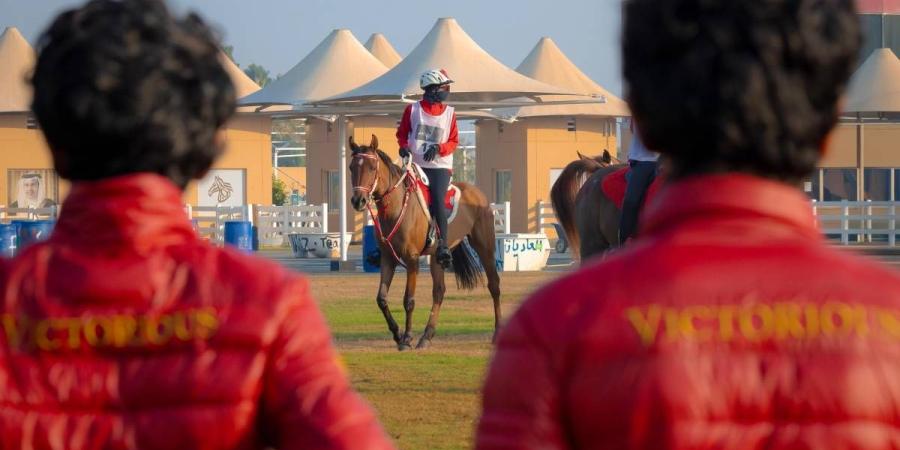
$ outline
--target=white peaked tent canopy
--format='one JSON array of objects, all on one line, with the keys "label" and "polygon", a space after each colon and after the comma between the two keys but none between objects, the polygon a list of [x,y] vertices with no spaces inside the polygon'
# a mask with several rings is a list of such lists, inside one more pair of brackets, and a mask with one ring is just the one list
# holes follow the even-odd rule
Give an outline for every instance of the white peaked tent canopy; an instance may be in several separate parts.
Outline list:
[{"label": "white peaked tent canopy", "polygon": [[30,105],[32,97],[32,90],[27,78],[35,64],[35,54],[33,49],[15,27],[7,27],[0,37],[0,113],[9,112],[25,112],[30,111]]},{"label": "white peaked tent canopy", "polygon": [[[540,81],[574,91],[603,96],[606,100],[605,103],[562,105],[530,106],[518,108],[510,108],[496,111],[497,115],[522,118],[544,116],[580,116],[623,117],[630,116],[629,108],[623,100],[613,95],[592,80],[585,74],[565,55],[551,38],[543,37],[517,68],[517,72]],[[557,97],[550,100],[561,100]]]},{"label": "white peaked tent canopy", "polygon": [[365,44],[365,48],[369,50],[372,54],[388,68],[393,68],[403,59],[382,33],[373,33]]},{"label": "white peaked tent canopy", "polygon": [[852,77],[848,89],[847,102],[843,112],[856,114],[900,112],[900,61],[890,48],[882,48],[874,51]]},{"label": "white peaked tent canopy", "polygon": [[543,83],[527,77],[503,65],[484,50],[451,18],[441,18],[421,42],[396,66],[383,75],[362,86],[328,99],[324,103],[391,101],[422,95],[419,85],[420,74],[429,69],[444,68],[455,82],[452,86],[451,103],[464,102],[491,102],[520,97],[536,97],[555,94],[568,95],[580,93]]},{"label": "white peaked tent canopy", "polygon": [[348,29],[337,29],[332,32],[304,58],[285,74],[257,92],[239,100],[239,105],[256,105],[299,104],[323,99],[359,86],[385,73],[388,69],[361,44]]},{"label": "white peaked tent canopy", "polygon": [[219,58],[230,78],[235,88],[237,98],[241,98],[260,90],[260,86],[242,71],[224,52],[220,52]]}]

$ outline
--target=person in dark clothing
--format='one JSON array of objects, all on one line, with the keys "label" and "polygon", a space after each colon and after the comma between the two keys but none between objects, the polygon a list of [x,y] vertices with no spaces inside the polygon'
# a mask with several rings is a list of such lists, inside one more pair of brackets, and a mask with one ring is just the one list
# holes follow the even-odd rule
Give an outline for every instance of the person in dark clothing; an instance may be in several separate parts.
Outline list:
[{"label": "person in dark clothing", "polygon": [[619,229],[619,245],[622,245],[636,233],[641,206],[645,199],[647,190],[654,180],[658,171],[658,153],[648,150],[641,140],[632,121],[632,128],[633,136],[631,145],[629,149],[628,162],[631,169],[627,176],[626,192],[623,203]]}]

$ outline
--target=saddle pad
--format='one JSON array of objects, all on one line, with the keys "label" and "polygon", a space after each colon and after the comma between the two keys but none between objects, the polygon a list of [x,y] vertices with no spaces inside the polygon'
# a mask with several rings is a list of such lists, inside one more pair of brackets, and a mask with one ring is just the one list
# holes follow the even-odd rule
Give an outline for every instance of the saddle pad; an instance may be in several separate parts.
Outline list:
[{"label": "saddle pad", "polygon": [[[449,212],[448,222],[452,221],[455,217],[458,211],[459,199],[461,192],[457,186],[451,184],[448,189],[445,199],[445,206]],[[421,192],[426,204],[430,204],[431,200],[431,195],[429,187],[425,183],[420,180],[417,180],[420,192]]]},{"label": "saddle pad", "polygon": [[[601,188],[605,196],[616,204],[620,210],[623,204],[626,190],[626,175],[631,169],[627,167],[616,171],[606,176],[601,183]],[[652,197],[653,198],[663,183],[663,176],[656,176],[648,189],[644,198],[644,203],[642,209]]]}]

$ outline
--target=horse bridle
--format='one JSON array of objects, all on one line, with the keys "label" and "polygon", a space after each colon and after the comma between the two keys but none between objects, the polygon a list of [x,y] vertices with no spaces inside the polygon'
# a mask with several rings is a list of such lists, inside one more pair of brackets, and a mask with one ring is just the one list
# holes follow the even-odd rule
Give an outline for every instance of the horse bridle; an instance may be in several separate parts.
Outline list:
[{"label": "horse bridle", "polygon": [[[412,190],[416,187],[415,183],[410,184],[410,186],[405,192],[400,212],[398,217],[391,232],[385,235],[381,227],[380,219],[371,208],[372,203],[377,203],[381,202],[385,207],[384,201],[386,197],[405,181],[411,170],[408,164],[408,159],[405,165],[405,169],[403,174],[396,183],[391,186],[386,192],[382,194],[380,199],[376,199],[374,195],[378,185],[379,179],[379,173],[381,158],[376,154],[358,152],[353,154],[353,159],[376,159],[375,174],[371,187],[357,186],[353,186],[353,191],[363,193],[366,197],[366,207],[373,222],[376,233],[381,241],[387,245],[393,256],[399,265],[406,268],[406,264],[402,261],[393,245],[391,240],[395,234],[399,231],[403,218],[405,214]],[[389,171],[389,184],[392,177]]]},{"label": "horse bridle", "polygon": [[[360,152],[353,154],[352,159],[363,159],[376,160],[375,173],[371,187],[359,186],[353,186],[352,188],[354,192],[358,191],[364,194],[368,203],[373,202],[377,203],[386,197],[403,182],[410,171],[406,170],[396,183],[391,186],[388,190],[381,195],[381,198],[375,198],[375,191],[377,188],[379,180],[381,158],[376,154]],[[392,177],[389,172],[389,184]]]}]

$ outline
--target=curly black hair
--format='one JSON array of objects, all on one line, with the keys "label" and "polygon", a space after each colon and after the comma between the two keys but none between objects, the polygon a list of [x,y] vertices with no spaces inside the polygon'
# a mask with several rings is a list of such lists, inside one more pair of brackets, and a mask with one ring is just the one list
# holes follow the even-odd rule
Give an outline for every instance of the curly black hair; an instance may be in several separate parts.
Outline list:
[{"label": "curly black hair", "polygon": [[646,146],[667,155],[673,179],[696,174],[723,172],[741,172],[796,183],[815,169],[825,139],[839,116],[839,100],[854,69],[862,36],[852,0],[626,0],[623,36],[623,52],[626,95]]},{"label": "curly black hair", "polygon": [[162,0],[92,0],[81,7],[64,12],[56,18],[39,40],[37,61],[32,80],[34,91],[32,108],[51,149],[56,169],[62,177],[72,180],[95,180],[137,172],[150,172],[165,176],[181,187],[206,172],[222,151],[214,136],[235,111],[236,95],[231,81],[219,59],[219,41],[198,15],[190,14],[182,19],[173,17]]}]

